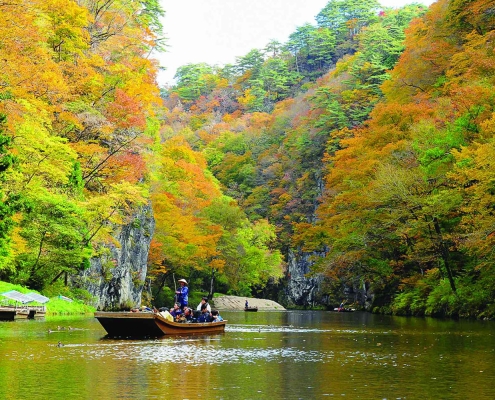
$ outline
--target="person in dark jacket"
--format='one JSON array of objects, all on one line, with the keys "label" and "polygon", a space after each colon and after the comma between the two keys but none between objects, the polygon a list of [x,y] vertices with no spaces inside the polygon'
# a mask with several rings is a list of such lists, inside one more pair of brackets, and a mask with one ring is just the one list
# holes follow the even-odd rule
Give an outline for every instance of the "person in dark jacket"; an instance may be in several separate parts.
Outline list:
[{"label": "person in dark jacket", "polygon": [[194,322],[194,317],[192,309],[188,307],[186,307],[184,311],[183,318],[184,318],[184,322]]},{"label": "person in dark jacket", "polygon": [[178,281],[181,286],[176,292],[176,296],[177,300],[181,307],[179,308],[183,309],[188,306],[188,291],[187,281],[184,279],[179,279]]},{"label": "person in dark jacket", "polygon": [[211,322],[212,320],[211,314],[210,313],[207,309],[207,305],[205,304],[204,303],[201,307],[201,314],[199,317],[197,322]]},{"label": "person in dark jacket", "polygon": [[173,308],[171,308],[169,312],[174,318],[174,320],[176,320],[182,315],[182,311],[180,303],[175,303]]}]

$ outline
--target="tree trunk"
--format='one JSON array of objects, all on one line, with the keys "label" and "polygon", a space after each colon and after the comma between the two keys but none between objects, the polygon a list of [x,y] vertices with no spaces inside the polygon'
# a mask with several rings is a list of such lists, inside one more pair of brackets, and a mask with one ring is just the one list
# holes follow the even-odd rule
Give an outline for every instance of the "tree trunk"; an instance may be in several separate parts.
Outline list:
[{"label": "tree trunk", "polygon": [[456,288],[449,259],[450,259],[449,254],[449,250],[443,238],[438,220],[435,216],[433,220],[435,231],[437,235],[439,242],[440,251],[444,264],[452,291],[456,294]]},{"label": "tree trunk", "polygon": [[216,272],[215,269],[212,269],[210,284],[210,288],[208,296],[209,301],[212,300],[214,294],[214,290],[215,272]]}]

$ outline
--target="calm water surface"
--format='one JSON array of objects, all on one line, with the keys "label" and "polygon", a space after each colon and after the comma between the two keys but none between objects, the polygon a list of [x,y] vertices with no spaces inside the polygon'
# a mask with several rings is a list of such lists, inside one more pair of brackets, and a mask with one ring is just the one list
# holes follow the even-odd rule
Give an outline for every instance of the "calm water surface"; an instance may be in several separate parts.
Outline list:
[{"label": "calm water surface", "polygon": [[[366,399],[495,399],[495,322],[458,321],[380,316],[363,313],[344,313],[301,311],[283,312],[225,312],[221,314],[230,321],[224,334],[204,337],[169,337],[145,340],[115,340],[106,338],[104,330],[94,318],[50,319],[39,321],[0,322],[0,399],[323,399],[327,398]],[[67,328],[58,332],[57,326]],[[60,340],[64,347],[56,346]]]}]

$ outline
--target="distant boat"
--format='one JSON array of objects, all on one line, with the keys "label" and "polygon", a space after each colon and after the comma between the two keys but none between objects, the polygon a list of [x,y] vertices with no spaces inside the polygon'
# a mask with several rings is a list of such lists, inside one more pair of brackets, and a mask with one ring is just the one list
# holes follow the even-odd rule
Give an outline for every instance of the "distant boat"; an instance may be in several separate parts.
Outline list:
[{"label": "distant boat", "polygon": [[356,310],[352,308],[334,308],[333,311],[338,312],[353,312]]},{"label": "distant boat", "polygon": [[96,312],[95,316],[103,327],[107,332],[109,336],[116,337],[160,337],[166,335],[188,335],[209,334],[222,333],[225,329],[226,321],[203,323],[181,323],[169,321],[159,314],[151,312]]},{"label": "distant boat", "polygon": [[246,307],[245,306],[244,311],[249,312],[256,312],[258,311],[258,307]]}]

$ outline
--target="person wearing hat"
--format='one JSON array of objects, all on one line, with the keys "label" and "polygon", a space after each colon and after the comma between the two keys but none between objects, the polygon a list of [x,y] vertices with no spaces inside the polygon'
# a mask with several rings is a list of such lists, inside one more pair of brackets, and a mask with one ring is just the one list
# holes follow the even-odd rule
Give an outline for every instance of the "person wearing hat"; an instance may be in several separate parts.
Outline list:
[{"label": "person wearing hat", "polygon": [[188,292],[187,281],[184,279],[179,279],[178,281],[180,284],[182,286],[178,289],[176,291],[177,302],[181,305],[181,309],[183,309],[188,306]]},{"label": "person wearing hat", "polygon": [[208,302],[208,297],[202,297],[202,299],[200,303],[198,305],[196,310],[199,311],[201,311],[203,305],[206,304],[207,310],[210,314],[211,310],[211,307],[209,303]]}]

